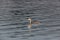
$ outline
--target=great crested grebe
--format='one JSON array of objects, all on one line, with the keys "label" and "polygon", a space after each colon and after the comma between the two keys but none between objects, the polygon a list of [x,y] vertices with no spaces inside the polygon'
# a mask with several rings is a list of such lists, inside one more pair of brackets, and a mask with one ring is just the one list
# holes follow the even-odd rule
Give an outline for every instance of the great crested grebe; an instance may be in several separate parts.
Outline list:
[{"label": "great crested grebe", "polygon": [[28,28],[31,28],[33,23],[34,24],[37,25],[35,24],[40,24],[40,22],[38,21],[32,21],[32,19],[30,18],[28,18],[29,22]]}]

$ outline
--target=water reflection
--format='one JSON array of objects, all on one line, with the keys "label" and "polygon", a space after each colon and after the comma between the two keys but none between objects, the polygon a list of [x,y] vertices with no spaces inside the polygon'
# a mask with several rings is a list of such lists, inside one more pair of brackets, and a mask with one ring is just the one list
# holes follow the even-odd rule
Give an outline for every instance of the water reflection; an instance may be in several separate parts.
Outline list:
[{"label": "water reflection", "polygon": [[14,38],[18,37],[27,38],[36,36],[36,34],[39,34],[35,32],[40,32],[40,29],[38,27],[37,29],[33,29],[23,30],[12,32],[14,33],[10,35],[10,38]]},{"label": "water reflection", "polygon": [[[16,0],[18,1],[14,0],[9,0],[7,3],[7,0],[4,1],[1,1],[0,4],[1,2],[0,7],[1,5],[0,10],[1,8],[0,13],[0,39],[3,40],[26,40],[24,39],[29,40],[36,40],[34,39],[39,40],[59,40],[60,38],[60,13],[59,9],[60,11],[59,7],[55,7],[60,5],[56,5],[60,3],[57,1],[52,0],[54,1],[49,0],[51,1],[44,0],[46,1],[41,0],[41,2],[37,0],[31,0],[33,1],[29,0],[31,1],[27,0],[29,1],[25,0],[24,1],[22,0]],[[34,20],[38,20],[42,23],[38,26],[32,26],[32,28],[30,29],[28,29],[28,23],[29,23],[27,19],[27,18],[31,17],[33,21]]]}]

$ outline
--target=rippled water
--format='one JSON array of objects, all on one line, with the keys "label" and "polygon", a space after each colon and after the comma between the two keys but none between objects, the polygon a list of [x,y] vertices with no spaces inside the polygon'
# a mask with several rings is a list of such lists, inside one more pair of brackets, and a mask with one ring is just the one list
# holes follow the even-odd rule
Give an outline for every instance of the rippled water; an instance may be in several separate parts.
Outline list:
[{"label": "rippled water", "polygon": [[[0,40],[60,40],[60,1],[58,0],[0,0]],[[36,26],[31,26],[33,27],[29,30],[27,27],[29,26],[27,26],[29,22],[27,19],[27,18],[31,17],[33,21],[34,20],[37,20],[41,22],[40,25]]]}]

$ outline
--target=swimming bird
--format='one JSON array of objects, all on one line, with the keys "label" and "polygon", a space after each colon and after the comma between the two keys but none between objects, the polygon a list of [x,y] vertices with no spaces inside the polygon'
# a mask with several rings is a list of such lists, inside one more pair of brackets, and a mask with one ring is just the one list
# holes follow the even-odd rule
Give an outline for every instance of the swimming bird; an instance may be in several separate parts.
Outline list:
[{"label": "swimming bird", "polygon": [[38,21],[32,21],[32,19],[30,18],[28,18],[29,22],[28,28],[31,28],[32,27],[32,23],[33,24],[37,25],[41,23]]}]

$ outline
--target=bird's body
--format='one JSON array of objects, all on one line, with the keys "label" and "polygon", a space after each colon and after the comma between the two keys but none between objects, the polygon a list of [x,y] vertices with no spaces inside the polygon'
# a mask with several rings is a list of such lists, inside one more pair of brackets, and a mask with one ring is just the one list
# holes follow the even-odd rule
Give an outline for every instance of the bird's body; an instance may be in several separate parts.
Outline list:
[{"label": "bird's body", "polygon": [[31,28],[33,24],[36,25],[40,24],[40,22],[38,21],[32,21],[32,19],[30,18],[28,18],[29,21],[28,28]]},{"label": "bird's body", "polygon": [[32,21],[32,24],[39,24],[41,22],[37,21]]}]

